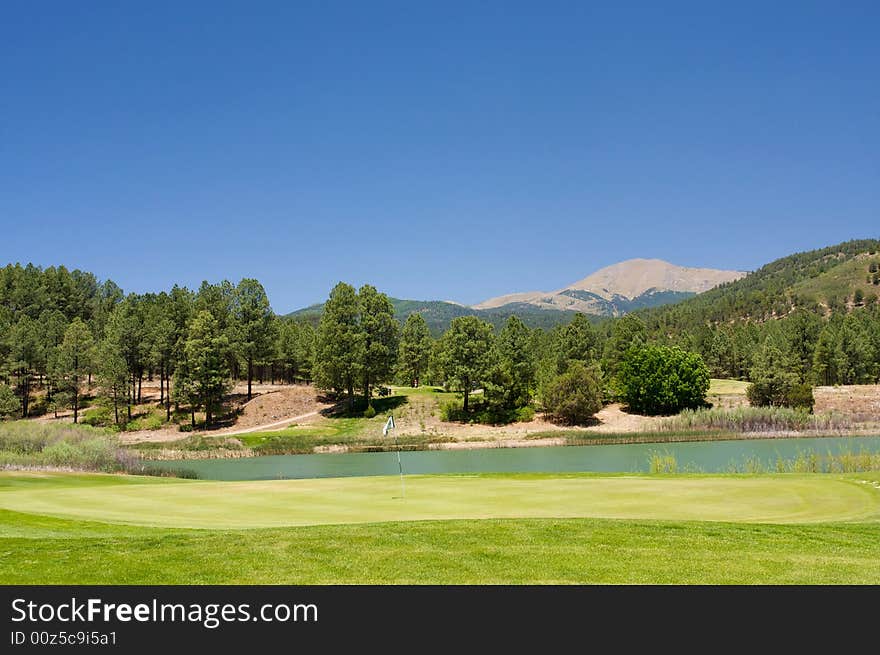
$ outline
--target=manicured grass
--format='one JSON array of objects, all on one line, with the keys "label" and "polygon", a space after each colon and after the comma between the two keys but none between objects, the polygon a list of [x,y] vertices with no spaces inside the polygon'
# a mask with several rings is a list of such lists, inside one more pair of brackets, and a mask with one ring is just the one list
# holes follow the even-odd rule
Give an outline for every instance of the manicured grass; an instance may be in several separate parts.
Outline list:
[{"label": "manicured grass", "polygon": [[[407,499],[401,500],[396,478],[342,479],[236,483],[171,480],[128,476],[39,473],[0,473],[0,550],[0,584],[164,584],[457,583],[880,583],[880,490],[871,483],[880,481],[880,474],[780,476],[485,475],[477,476],[420,476],[407,479]],[[290,526],[233,530],[227,528],[274,524]],[[621,516],[627,519],[589,518],[585,516]],[[291,525],[336,521],[336,525]]]},{"label": "manicured grass", "polygon": [[731,379],[711,379],[708,395],[745,395],[749,384],[748,382]]},{"label": "manicured grass", "polygon": [[600,518],[737,521],[782,523],[880,519],[880,491],[841,475],[686,476],[558,474],[438,475],[407,476],[406,497],[402,499],[399,479],[392,476],[232,482],[154,479],[119,476],[82,476],[66,474],[1,475],[0,509],[66,518],[163,527],[227,529],[399,521],[505,518]]}]

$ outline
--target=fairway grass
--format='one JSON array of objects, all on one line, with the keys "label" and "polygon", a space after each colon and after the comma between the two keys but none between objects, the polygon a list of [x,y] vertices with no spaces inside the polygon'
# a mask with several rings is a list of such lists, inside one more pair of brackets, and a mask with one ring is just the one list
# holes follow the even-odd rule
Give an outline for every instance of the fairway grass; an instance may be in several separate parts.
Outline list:
[{"label": "fairway grass", "polygon": [[359,478],[249,482],[201,482],[122,476],[43,473],[2,473],[0,485],[0,584],[160,584],[515,583],[880,583],[880,490],[874,486],[880,475],[648,476],[540,475],[422,476],[407,477],[407,498],[402,500],[397,478]]}]

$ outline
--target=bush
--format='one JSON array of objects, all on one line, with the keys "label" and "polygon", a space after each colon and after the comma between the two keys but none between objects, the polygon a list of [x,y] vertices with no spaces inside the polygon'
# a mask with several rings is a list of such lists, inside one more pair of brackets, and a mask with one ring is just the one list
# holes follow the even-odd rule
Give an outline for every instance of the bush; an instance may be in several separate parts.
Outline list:
[{"label": "bush", "polygon": [[542,398],[545,411],[555,420],[571,425],[585,424],[602,408],[602,386],[599,374],[595,367],[588,367],[580,361],[572,360],[566,372],[558,376],[547,385]]},{"label": "bush", "polygon": [[468,413],[463,410],[463,401],[455,399],[441,405],[440,417],[443,421],[452,422],[461,422],[491,425],[502,425],[517,422],[527,422],[533,420],[535,412],[533,408],[529,406],[518,408],[508,408],[488,403],[476,403],[471,401]]},{"label": "bush", "polygon": [[374,407],[373,407],[371,403],[363,413],[363,416],[368,419],[375,417],[377,413]]},{"label": "bush", "polygon": [[674,414],[686,408],[694,409],[705,405],[705,397],[709,387],[709,372],[701,356],[676,347],[651,345],[631,348],[626,354],[620,368],[618,380],[622,396],[631,411],[643,414]]},{"label": "bush", "polygon": [[777,376],[772,378],[767,377],[754,381],[747,389],[747,397],[751,405],[757,407],[781,407],[804,408],[811,412],[815,402],[812,387],[807,384],[797,383],[795,376]]},{"label": "bush", "polygon": [[114,423],[114,416],[112,408],[108,406],[98,406],[84,411],[79,420],[82,424],[93,426],[106,426]]},{"label": "bush", "polygon": [[54,467],[85,471],[144,473],[144,467],[132,451],[121,447],[115,436],[107,430],[101,430],[81,425],[51,423],[45,424],[23,421],[6,424],[0,432],[0,467],[11,468],[37,468]]}]

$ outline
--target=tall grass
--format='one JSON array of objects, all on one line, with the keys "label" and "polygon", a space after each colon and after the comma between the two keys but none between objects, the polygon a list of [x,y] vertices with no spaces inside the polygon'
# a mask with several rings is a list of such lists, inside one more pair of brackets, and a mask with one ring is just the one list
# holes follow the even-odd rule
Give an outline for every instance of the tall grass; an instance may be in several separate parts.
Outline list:
[{"label": "tall grass", "polygon": [[99,472],[121,472],[145,475],[173,475],[177,477],[194,477],[193,473],[186,471],[163,471],[143,464],[135,453],[122,447],[114,434],[107,430],[88,426],[28,421],[16,421],[0,424],[0,469],[54,469]]},{"label": "tall grass", "polygon": [[[837,453],[828,452],[824,455],[811,451],[799,452],[796,457],[787,459],[779,457],[773,462],[768,464],[756,456],[748,456],[740,463],[731,460],[724,472],[734,474],[797,473],[850,473],[880,471],[880,454],[862,450],[858,452],[844,451]],[[670,453],[650,453],[648,461],[649,471],[653,474],[673,474],[679,472],[679,466],[676,457]],[[686,468],[684,472],[698,472]]]},{"label": "tall grass", "polygon": [[852,418],[841,414],[829,413],[814,415],[803,409],[780,407],[755,407],[745,406],[733,408],[716,408],[689,410],[682,411],[679,415],[661,423],[659,429],[666,432],[697,430],[718,430],[738,432],[834,431],[850,430],[855,427]]},{"label": "tall grass", "polygon": [[652,452],[649,458],[649,469],[651,474],[672,474],[678,472],[678,465],[676,457],[668,453],[664,453]]}]

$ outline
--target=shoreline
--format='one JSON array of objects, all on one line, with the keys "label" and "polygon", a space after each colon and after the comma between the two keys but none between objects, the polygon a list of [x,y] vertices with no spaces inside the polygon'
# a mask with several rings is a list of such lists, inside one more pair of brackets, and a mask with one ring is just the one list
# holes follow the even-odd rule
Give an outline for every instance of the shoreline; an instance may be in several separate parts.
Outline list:
[{"label": "shoreline", "polygon": [[[880,428],[867,428],[860,430],[820,431],[706,432],[691,434],[640,434],[593,437],[566,436],[510,439],[436,442],[408,444],[402,443],[399,449],[403,452],[449,450],[481,450],[501,448],[529,448],[575,446],[623,445],[632,444],[706,442],[745,440],[758,440],[812,438],[832,439],[836,438],[880,436]],[[159,449],[141,452],[135,447],[131,448],[143,462],[213,459],[237,459],[289,455],[334,454],[396,452],[398,448],[392,445],[361,445],[327,444],[307,450],[272,453],[260,453],[251,448],[233,449],[222,448],[197,450]]]}]

